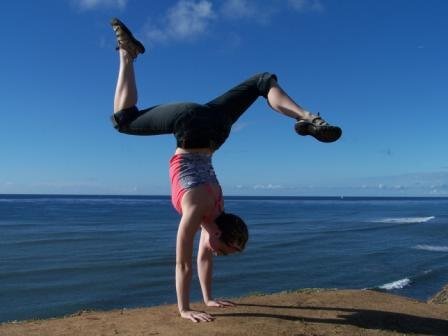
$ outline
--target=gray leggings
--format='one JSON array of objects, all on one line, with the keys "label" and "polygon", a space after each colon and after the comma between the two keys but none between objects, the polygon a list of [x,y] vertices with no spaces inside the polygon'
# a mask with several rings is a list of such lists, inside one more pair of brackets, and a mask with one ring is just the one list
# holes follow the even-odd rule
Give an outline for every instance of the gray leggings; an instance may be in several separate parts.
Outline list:
[{"label": "gray leggings", "polygon": [[255,75],[234,87],[222,95],[205,104],[200,104],[188,102],[157,105],[146,109],[140,110],[135,106],[116,112],[112,117],[112,121],[116,129],[122,133],[136,135],[174,134],[177,140],[177,146],[184,148],[201,148],[208,147],[214,149],[219,148],[228,136],[231,127],[237,120],[255,101],[260,96],[267,98],[267,93],[277,79],[277,75],[266,72]]}]

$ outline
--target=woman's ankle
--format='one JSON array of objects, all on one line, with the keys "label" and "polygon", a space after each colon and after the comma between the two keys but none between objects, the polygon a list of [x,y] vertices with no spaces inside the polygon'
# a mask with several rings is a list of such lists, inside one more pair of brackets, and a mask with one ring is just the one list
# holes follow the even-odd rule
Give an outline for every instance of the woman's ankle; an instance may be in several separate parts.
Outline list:
[{"label": "woman's ankle", "polygon": [[119,48],[118,51],[119,51],[120,59],[120,60],[126,64],[130,64],[133,63],[136,57],[137,56],[132,55],[130,52],[123,48]]},{"label": "woman's ankle", "polygon": [[312,112],[306,110],[302,110],[301,112],[300,110],[300,115],[298,119],[297,117],[297,120],[312,121],[316,116],[315,114],[311,113]]}]

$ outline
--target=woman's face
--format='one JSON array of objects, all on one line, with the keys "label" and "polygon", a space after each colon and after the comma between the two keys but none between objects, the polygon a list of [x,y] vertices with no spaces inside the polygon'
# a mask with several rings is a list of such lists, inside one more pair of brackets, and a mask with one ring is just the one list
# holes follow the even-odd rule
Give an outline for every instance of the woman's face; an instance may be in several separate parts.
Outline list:
[{"label": "woman's face", "polygon": [[236,244],[232,244],[228,245],[223,242],[219,237],[219,235],[215,235],[215,236],[210,235],[209,237],[208,246],[209,248],[215,256],[229,255],[237,252],[241,252],[242,248]]}]

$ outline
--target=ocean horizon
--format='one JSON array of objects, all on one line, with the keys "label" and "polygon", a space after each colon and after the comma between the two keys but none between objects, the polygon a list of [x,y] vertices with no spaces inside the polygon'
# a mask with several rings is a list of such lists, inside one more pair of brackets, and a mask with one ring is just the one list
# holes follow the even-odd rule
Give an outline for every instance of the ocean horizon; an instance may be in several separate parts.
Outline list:
[{"label": "ocean horizon", "polygon": [[[374,289],[426,301],[448,282],[448,197],[409,197],[305,196],[225,196],[225,210],[239,214],[248,224],[250,236],[246,251],[236,255],[215,258],[213,289],[216,297],[232,297],[258,293],[268,293],[305,288]],[[86,309],[106,310],[123,308],[144,307],[176,302],[174,280],[175,240],[179,216],[172,207],[169,195],[108,195],[0,194],[0,228],[2,232],[0,243],[0,297],[4,303],[0,308],[0,322],[62,316]],[[197,276],[193,274],[191,300],[200,301],[201,297]]]}]

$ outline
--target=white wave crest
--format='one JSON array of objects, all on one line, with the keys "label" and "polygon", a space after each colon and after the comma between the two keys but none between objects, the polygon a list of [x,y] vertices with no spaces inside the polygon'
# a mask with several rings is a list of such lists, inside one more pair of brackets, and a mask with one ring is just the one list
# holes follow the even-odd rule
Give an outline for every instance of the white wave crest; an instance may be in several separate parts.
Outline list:
[{"label": "white wave crest", "polygon": [[397,281],[385,284],[381,286],[378,287],[381,289],[390,290],[397,289],[401,289],[407,286],[411,283],[411,280],[409,278],[405,278]]},{"label": "white wave crest", "polygon": [[448,246],[441,246],[423,245],[417,245],[413,248],[415,249],[428,251],[441,252],[448,252]]},{"label": "white wave crest", "polygon": [[434,219],[436,217],[434,216],[430,216],[428,217],[412,217],[392,218],[386,218],[374,221],[374,222],[379,223],[401,224],[424,223]]}]

